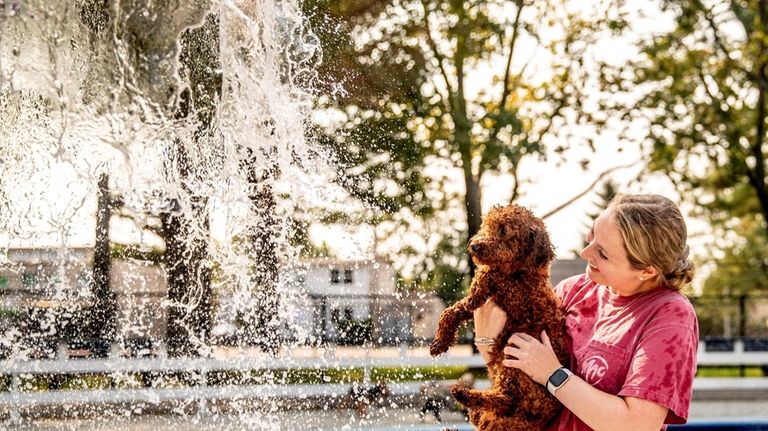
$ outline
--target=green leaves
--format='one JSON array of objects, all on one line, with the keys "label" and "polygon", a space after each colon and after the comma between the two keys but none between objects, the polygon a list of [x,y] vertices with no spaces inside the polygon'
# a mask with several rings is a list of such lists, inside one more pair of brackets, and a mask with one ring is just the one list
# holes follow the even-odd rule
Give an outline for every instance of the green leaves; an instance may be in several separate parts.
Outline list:
[{"label": "green leaves", "polygon": [[[674,26],[664,33],[651,34],[640,29],[634,30],[647,35],[638,42],[642,55],[624,69],[606,73],[605,85],[612,83],[625,92],[641,95],[620,109],[628,118],[648,123],[644,140],[651,159],[649,169],[666,173],[677,185],[682,196],[692,202],[699,213],[709,219],[718,238],[727,238],[711,250],[712,258],[718,262],[718,268],[707,283],[736,284],[740,280],[765,278],[761,268],[746,263],[768,237],[768,201],[765,156],[768,151],[765,129],[767,123],[765,100],[766,85],[761,83],[760,71],[768,62],[768,44],[764,38],[767,23],[759,21],[761,14],[768,17],[765,2],[677,0],[659,2],[660,8],[670,14]],[[749,281],[750,289],[766,285]],[[725,249],[724,254],[717,255],[717,249]],[[743,257],[744,265],[735,264]]]},{"label": "green leaves", "polygon": [[[305,1],[305,8],[325,49],[320,74],[326,96],[319,107],[340,120],[334,126],[314,128],[313,135],[340,162],[338,181],[351,196],[366,203],[372,210],[367,220],[376,227],[383,244],[390,238],[422,237],[420,247],[402,240],[396,258],[406,260],[415,256],[425,261],[416,278],[431,286],[456,284],[440,281],[449,275],[460,282],[466,268],[472,268],[465,251],[466,240],[480,227],[483,178],[488,174],[511,177],[513,185],[506,199],[513,201],[519,196],[518,168],[524,157],[547,155],[544,141],[564,133],[566,117],[579,118],[587,74],[582,52],[594,33],[607,26],[608,17],[597,19],[564,11],[561,0],[537,2],[490,0],[398,0],[387,2],[367,2],[371,10],[360,13],[345,0],[338,4],[323,0]],[[538,50],[546,51],[547,64],[533,64]],[[542,70],[552,79],[540,78]],[[438,244],[453,244],[448,249]]]}]

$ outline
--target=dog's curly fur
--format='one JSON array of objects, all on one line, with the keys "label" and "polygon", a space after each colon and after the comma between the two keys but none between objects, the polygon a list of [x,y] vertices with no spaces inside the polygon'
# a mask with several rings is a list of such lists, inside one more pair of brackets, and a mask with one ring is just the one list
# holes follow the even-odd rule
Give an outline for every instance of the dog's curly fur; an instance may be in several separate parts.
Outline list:
[{"label": "dog's curly fur", "polygon": [[457,386],[451,389],[455,398],[470,409],[470,421],[482,431],[544,430],[560,412],[562,406],[548,391],[520,370],[503,366],[503,349],[512,333],[523,332],[537,338],[545,330],[561,363],[567,365],[569,342],[565,327],[565,315],[549,281],[549,266],[554,257],[554,252],[544,223],[527,209],[516,204],[504,207],[494,207],[484,219],[479,232],[471,239],[468,249],[477,267],[468,296],[442,312],[435,338],[429,351],[434,357],[446,351],[455,343],[458,326],[473,317],[474,310],[491,299],[507,313],[507,319],[504,328],[496,339],[491,352],[492,358],[488,365],[493,375],[492,388],[484,391]]}]

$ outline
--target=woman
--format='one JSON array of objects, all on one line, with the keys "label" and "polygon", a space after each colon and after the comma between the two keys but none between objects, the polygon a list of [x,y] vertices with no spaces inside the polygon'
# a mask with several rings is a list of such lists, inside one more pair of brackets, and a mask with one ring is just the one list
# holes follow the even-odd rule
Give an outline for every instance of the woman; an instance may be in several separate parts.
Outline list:
[{"label": "woman", "polygon": [[[538,383],[546,386],[565,407],[553,429],[562,431],[585,430],[660,430],[665,423],[686,423],[696,368],[696,354],[698,342],[698,324],[692,305],[679,291],[692,280],[694,267],[688,256],[686,225],[678,208],[670,199],[655,195],[618,195],[595,221],[580,256],[587,261],[586,274],[565,279],[555,288],[566,312],[566,326],[572,341],[571,364],[559,364],[546,335],[542,332],[540,340],[525,334],[514,334],[505,348],[505,366],[520,369]],[[490,302],[474,312],[476,338],[496,336],[503,326],[507,315],[497,306]],[[488,361],[488,346],[479,345],[479,349]]]}]

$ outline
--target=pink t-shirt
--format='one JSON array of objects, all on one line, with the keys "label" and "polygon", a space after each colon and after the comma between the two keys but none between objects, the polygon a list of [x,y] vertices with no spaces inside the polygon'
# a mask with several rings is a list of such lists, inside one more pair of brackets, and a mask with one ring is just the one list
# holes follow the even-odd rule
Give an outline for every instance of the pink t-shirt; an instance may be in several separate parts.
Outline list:
[{"label": "pink t-shirt", "polygon": [[[678,292],[666,289],[659,289],[628,297],[612,294],[607,287],[599,285],[583,274],[562,281],[556,288],[557,295],[561,298],[566,314],[567,331],[572,338],[571,370],[591,385],[607,393],[646,399],[669,408],[665,423],[678,424],[686,422],[691,398],[693,381],[696,370],[696,355],[698,344],[698,323],[693,307],[686,297]],[[559,421],[558,431],[572,431],[591,430],[568,410],[564,409]]]}]

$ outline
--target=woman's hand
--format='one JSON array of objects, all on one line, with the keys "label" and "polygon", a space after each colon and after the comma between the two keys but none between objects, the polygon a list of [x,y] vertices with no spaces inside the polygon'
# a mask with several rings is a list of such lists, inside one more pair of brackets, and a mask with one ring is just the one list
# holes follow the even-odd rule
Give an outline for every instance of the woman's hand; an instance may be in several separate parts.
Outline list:
[{"label": "woman's hand", "polygon": [[503,353],[509,357],[503,361],[503,366],[519,369],[529,376],[536,382],[540,384],[545,385],[552,373],[562,366],[556,356],[546,332],[542,330],[541,337],[541,341],[525,333],[515,333],[510,337],[508,346],[504,348]]},{"label": "woman's hand", "polygon": [[485,304],[474,311],[474,321],[475,337],[478,338],[482,337],[495,338],[500,334],[506,322],[507,316],[503,309],[490,300],[488,300]]}]

